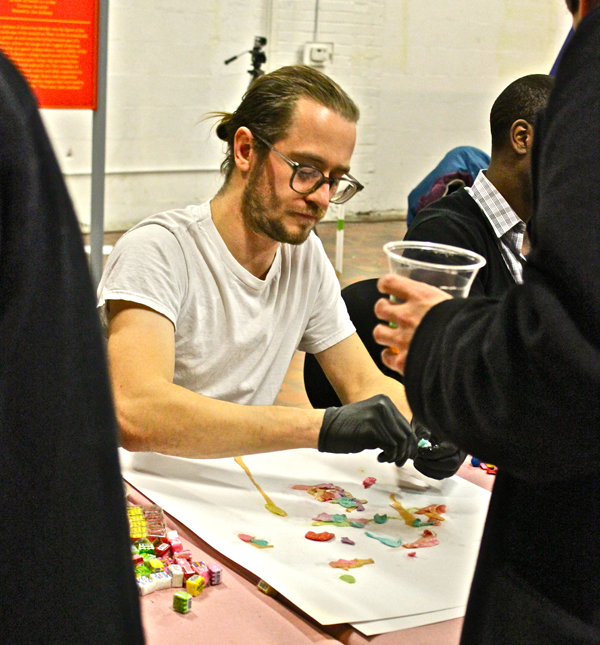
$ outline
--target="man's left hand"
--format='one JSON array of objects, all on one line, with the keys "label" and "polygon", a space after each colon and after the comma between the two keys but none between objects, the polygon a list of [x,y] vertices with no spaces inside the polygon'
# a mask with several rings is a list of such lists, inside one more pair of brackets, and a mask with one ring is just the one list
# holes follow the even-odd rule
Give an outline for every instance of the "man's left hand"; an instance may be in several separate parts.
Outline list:
[{"label": "man's left hand", "polygon": [[389,368],[403,374],[409,346],[416,329],[425,315],[434,305],[451,298],[448,294],[433,286],[394,274],[388,274],[379,279],[378,288],[380,292],[394,296],[398,300],[396,304],[384,298],[380,299],[375,306],[375,313],[379,319],[393,323],[394,327],[381,324],[376,326],[373,334],[376,342],[389,348],[382,351],[382,361]]}]

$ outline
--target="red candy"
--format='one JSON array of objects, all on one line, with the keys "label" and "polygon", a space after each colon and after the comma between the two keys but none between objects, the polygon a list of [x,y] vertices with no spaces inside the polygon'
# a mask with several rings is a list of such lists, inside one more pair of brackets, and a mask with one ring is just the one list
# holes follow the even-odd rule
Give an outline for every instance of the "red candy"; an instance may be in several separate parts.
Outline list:
[{"label": "red candy", "polygon": [[161,543],[157,546],[155,546],[155,553],[159,558],[161,557],[168,556],[171,550],[170,544],[166,543]]},{"label": "red candy", "polygon": [[315,541],[328,541],[334,538],[336,536],[332,533],[326,532],[316,533],[312,531],[306,532],[305,538]]},{"label": "red candy", "polygon": [[371,486],[376,482],[376,478],[372,477],[367,477],[363,482],[363,487],[366,488],[370,487]]},{"label": "red candy", "polygon": [[185,580],[189,579],[191,576],[196,575],[196,573],[189,562],[186,560],[182,563],[178,562],[178,563],[182,570],[184,579]]}]

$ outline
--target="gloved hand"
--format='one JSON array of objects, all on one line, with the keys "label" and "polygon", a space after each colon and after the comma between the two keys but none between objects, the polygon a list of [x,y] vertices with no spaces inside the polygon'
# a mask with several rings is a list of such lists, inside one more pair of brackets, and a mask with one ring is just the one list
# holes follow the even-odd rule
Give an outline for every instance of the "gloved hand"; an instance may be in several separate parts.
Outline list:
[{"label": "gloved hand", "polygon": [[319,436],[318,448],[320,452],[343,453],[355,453],[367,449],[380,448],[384,451],[378,455],[378,462],[393,462],[400,467],[417,451],[417,440],[409,423],[387,395],[377,395],[366,400],[339,407],[331,407],[326,409]]},{"label": "gloved hand", "polygon": [[450,477],[456,473],[466,457],[468,453],[461,450],[454,444],[448,441],[444,440],[438,442],[435,437],[420,422],[413,418],[411,425],[418,440],[426,439],[432,444],[430,448],[418,448],[416,454],[413,458],[413,462],[416,469],[426,476],[439,480]]}]

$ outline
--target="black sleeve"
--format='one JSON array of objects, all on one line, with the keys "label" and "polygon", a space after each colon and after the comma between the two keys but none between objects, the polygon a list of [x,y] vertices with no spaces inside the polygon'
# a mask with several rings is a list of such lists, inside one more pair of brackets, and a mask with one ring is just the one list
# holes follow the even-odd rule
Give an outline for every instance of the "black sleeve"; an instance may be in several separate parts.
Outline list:
[{"label": "black sleeve", "polygon": [[[408,241],[428,241],[462,248],[476,252],[485,257],[486,253],[485,245],[481,241],[476,231],[467,227],[450,213],[445,213],[419,220],[415,220],[409,229],[404,239]],[[485,296],[485,287],[479,271],[470,289],[469,296]]]},{"label": "black sleeve", "polygon": [[123,487],[117,454],[117,432],[95,300],[79,228],[65,185],[30,89],[12,64],[0,54],[0,511],[7,544],[0,554],[1,569],[10,573],[3,582],[0,616],[3,643],[19,643],[139,645],[144,639],[132,563]]},{"label": "black sleeve", "polygon": [[413,338],[407,360],[405,382],[409,402],[416,417],[433,431],[439,429],[463,448],[519,477],[551,481],[600,471],[600,214],[600,36],[600,10],[595,10],[580,26],[565,54],[544,118],[537,124],[534,157],[534,184],[537,200],[531,252],[524,274],[525,284],[511,288],[501,302],[483,300],[447,301],[431,309]]}]

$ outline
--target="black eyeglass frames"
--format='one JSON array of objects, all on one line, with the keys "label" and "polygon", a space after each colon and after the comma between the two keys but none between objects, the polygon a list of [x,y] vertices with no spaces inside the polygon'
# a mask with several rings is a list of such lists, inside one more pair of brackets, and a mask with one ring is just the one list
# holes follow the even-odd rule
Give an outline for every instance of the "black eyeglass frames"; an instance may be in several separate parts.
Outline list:
[{"label": "black eyeglass frames", "polygon": [[255,138],[265,145],[287,163],[293,170],[289,185],[291,189],[300,194],[305,195],[313,193],[324,184],[328,184],[330,196],[329,201],[334,204],[343,204],[350,200],[356,193],[361,191],[364,187],[361,183],[349,174],[339,177],[327,177],[317,168],[313,166],[299,163],[290,159],[269,142],[254,133]]}]

